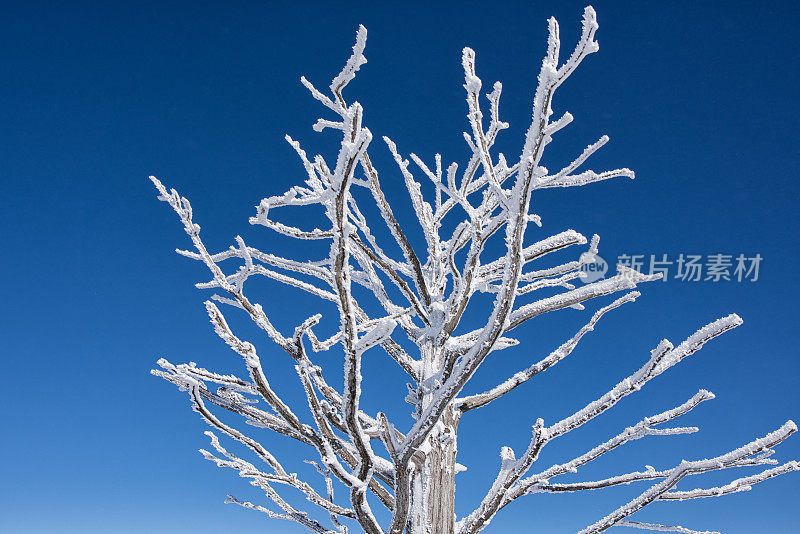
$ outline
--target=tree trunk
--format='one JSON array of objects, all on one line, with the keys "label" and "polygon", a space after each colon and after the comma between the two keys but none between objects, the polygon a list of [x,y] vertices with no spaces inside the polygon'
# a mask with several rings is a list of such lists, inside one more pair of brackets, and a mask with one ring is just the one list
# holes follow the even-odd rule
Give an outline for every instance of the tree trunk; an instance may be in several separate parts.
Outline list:
[{"label": "tree trunk", "polygon": [[411,478],[411,511],[407,530],[408,534],[455,534],[456,455],[457,451],[456,433],[458,422],[449,409],[443,420],[443,424],[431,434],[426,452],[414,456],[414,473]]},{"label": "tree trunk", "polygon": [[440,423],[417,454],[413,458],[413,473],[411,479],[411,510],[407,527],[407,534],[455,534],[455,480],[456,468],[458,415],[453,410],[448,408],[443,415]]}]

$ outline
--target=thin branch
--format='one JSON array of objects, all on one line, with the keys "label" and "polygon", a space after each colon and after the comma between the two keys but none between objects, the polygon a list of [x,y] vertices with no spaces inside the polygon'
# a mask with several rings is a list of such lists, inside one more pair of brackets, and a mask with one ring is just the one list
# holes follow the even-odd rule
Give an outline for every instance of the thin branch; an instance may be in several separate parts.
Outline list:
[{"label": "thin branch", "polygon": [[570,355],[584,335],[593,330],[596,324],[605,313],[619,307],[628,302],[633,302],[640,294],[636,292],[631,292],[597,311],[588,323],[579,330],[575,335],[546,357],[523,371],[517,373],[504,382],[485,392],[456,400],[455,404],[464,412],[484,406],[509,392],[560,361]]},{"label": "thin branch", "polygon": [[676,485],[680,480],[689,475],[697,474],[728,467],[743,459],[770,449],[784,440],[797,430],[797,426],[790,420],[778,429],[762,438],[753,441],[741,447],[723,455],[710,459],[695,461],[683,461],[673,469],[670,475],[662,481],[645,491],[633,500],[619,508],[602,519],[579,532],[579,534],[595,534],[604,531],[622,521],[648,504],[658,499]]},{"label": "thin branch", "polygon": [[174,188],[168,192],[159,180],[151,176],[150,178],[160,193],[158,199],[168,203],[178,214],[200,257],[212,273],[220,288],[229,293],[250,316],[255,323],[266,332],[271,339],[282,348],[291,354],[292,347],[291,342],[277,331],[268,318],[259,304],[252,304],[235,286],[231,285],[219,267],[213,260],[199,236],[200,226],[193,221],[191,206],[187,198],[181,197]]},{"label": "thin branch", "polygon": [[272,475],[261,472],[252,464],[232,454],[221,445],[218,438],[213,432],[208,431],[204,433],[210,437],[214,448],[228,459],[224,460],[203,449],[199,451],[208,460],[212,461],[219,467],[225,467],[236,469],[241,477],[251,479],[253,485],[261,486],[261,483],[274,482],[294,487],[304,494],[308,501],[322,508],[332,514],[352,518],[356,518],[353,510],[344,508],[320,495],[308,484],[298,478],[296,474],[288,474],[281,465]]},{"label": "thin branch", "polygon": [[790,461],[778,467],[766,470],[755,475],[739,478],[727,484],[722,486],[703,489],[697,489],[685,491],[673,491],[664,493],[658,498],[661,500],[684,500],[700,498],[715,497],[751,490],[753,485],[785,473],[800,470],[800,464],[796,461]]},{"label": "thin branch", "polygon": [[[594,447],[585,453],[563,464],[557,464],[538,474],[533,475],[522,480],[507,493],[505,505],[523,494],[539,491],[547,485],[552,488],[548,481],[558,476],[568,473],[575,473],[581,467],[595,460],[622,445],[648,435],[652,435],[651,431],[655,425],[663,424],[689,412],[703,402],[714,399],[714,395],[706,390],[701,390],[696,394],[679,406],[656,415],[645,418],[634,425],[627,428],[609,440]],[[649,468],[646,472],[631,473],[614,477],[597,482],[575,483],[578,489],[594,489],[621,484],[626,484],[636,480],[658,478],[661,473]]]},{"label": "thin branch", "polygon": [[622,521],[615,526],[620,526],[636,528],[641,530],[665,532],[674,532],[682,534],[721,534],[719,531],[703,531],[693,530],[680,526],[672,526],[657,524],[628,521]]}]

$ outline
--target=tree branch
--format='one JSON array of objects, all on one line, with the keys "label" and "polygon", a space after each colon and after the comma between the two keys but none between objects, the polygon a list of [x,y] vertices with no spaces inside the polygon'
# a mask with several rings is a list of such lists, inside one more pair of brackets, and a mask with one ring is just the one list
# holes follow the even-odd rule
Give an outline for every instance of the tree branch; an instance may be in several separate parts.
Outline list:
[{"label": "tree branch", "polygon": [[484,406],[509,392],[560,361],[570,355],[584,335],[591,331],[604,314],[628,302],[633,302],[640,294],[636,292],[631,292],[597,311],[588,323],[579,330],[575,335],[546,357],[523,371],[519,372],[504,382],[485,392],[456,400],[455,404],[464,412]]},{"label": "tree branch", "polygon": [[605,531],[663,495],[676,485],[680,480],[687,476],[730,467],[743,459],[770,449],[784,440],[798,429],[793,422],[789,421],[778,429],[762,438],[753,441],[741,447],[723,455],[710,459],[695,461],[683,461],[671,471],[670,475],[661,482],[653,486],[625,505],[619,508],[602,519],[579,532],[579,534],[593,534]]}]

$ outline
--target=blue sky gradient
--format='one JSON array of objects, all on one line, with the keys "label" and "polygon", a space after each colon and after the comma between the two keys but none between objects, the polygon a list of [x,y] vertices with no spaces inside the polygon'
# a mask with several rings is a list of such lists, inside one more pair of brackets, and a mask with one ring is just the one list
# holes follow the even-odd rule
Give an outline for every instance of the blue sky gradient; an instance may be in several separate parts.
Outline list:
[{"label": "blue sky gradient", "polygon": [[[378,136],[389,135],[403,152],[464,162],[466,118],[460,48],[473,47],[485,89],[502,80],[501,117],[512,124],[497,143],[509,158],[518,155],[545,46],[548,16],[560,21],[564,56],[573,48],[579,29],[583,2],[334,3],[309,2],[115,2],[103,4],[74,2],[3,2],[0,37],[3,74],[0,78],[0,222],[4,391],[0,478],[0,531],[12,533],[213,533],[241,530],[299,534],[303,528],[222,503],[227,492],[254,501],[259,494],[243,480],[204,461],[195,450],[208,446],[203,422],[189,410],[186,395],[148,373],[159,357],[241,374],[240,360],[213,335],[202,303],[210,294],[192,286],[208,277],[203,268],[171,252],[190,245],[174,213],[155,198],[150,173],[191,199],[208,246],[223,250],[237,233],[261,249],[320,256],[246,224],[259,200],[301,181],[304,173],[283,137],[286,132],[332,160],[335,135],[313,133],[311,126],[325,111],[297,81],[302,74],[324,88],[349,54],[358,23],[368,27],[367,63],[346,93],[363,104],[387,192],[419,245],[399,176]],[[612,139],[590,162],[597,170],[629,166],[638,178],[537,194],[532,208],[543,217],[542,237],[568,228],[602,235],[600,254],[612,263],[621,254],[759,254],[764,258],[757,282],[658,282],[645,285],[642,298],[608,316],[570,358],[496,404],[464,417],[458,457],[470,470],[458,475],[457,513],[464,516],[478,503],[497,471],[501,444],[523,449],[537,416],[553,423],[600,395],[640,365],[663,336],[678,342],[702,325],[736,311],[746,323],[621,403],[610,413],[545,449],[541,465],[563,461],[643,418],[679,404],[704,386],[718,396],[679,422],[703,427],[697,435],[637,440],[580,473],[587,478],[718,455],[800,417],[797,347],[798,253],[798,51],[796,33],[800,10],[795,2],[598,2],[600,52],[589,57],[557,94],[553,109],[576,119],[551,145],[544,164],[557,169],[606,132]],[[653,504],[637,518],[735,534],[798,532],[799,475],[792,474],[761,484],[749,493],[693,502]],[[583,495],[530,496],[503,510],[492,523],[491,533],[573,533],[632,498],[634,486]],[[591,303],[585,312],[569,310],[531,322],[520,334],[522,346],[495,354],[475,378],[471,390],[490,385],[546,354],[581,326],[601,303]],[[404,426],[410,425],[402,375],[377,351],[365,363],[365,406],[388,411]],[[260,280],[251,287],[284,333],[313,313],[313,300]],[[230,322],[259,347],[276,384],[286,384],[286,397],[302,402],[289,361],[231,310]],[[255,429],[290,466],[298,448]],[[779,459],[800,459],[800,437],[777,448]],[[719,483],[740,473],[687,481],[685,489]],[[333,352],[319,360],[336,377],[342,362]]]}]

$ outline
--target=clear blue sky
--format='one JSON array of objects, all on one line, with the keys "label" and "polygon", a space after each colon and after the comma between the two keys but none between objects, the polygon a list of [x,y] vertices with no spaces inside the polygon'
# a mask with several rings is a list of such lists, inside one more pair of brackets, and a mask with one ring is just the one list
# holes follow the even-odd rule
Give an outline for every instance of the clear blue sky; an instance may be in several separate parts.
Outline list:
[{"label": "clear blue sky", "polygon": [[[196,449],[207,446],[204,424],[188,409],[186,395],[147,373],[159,356],[227,371],[240,370],[239,360],[212,333],[201,302],[209,295],[193,288],[207,273],[171,251],[189,244],[174,214],[155,195],[147,176],[152,173],[190,198],[210,246],[221,250],[240,232],[254,245],[269,250],[276,238],[246,224],[260,198],[282,192],[304,175],[282,136],[287,132],[319,151],[331,146],[309,127],[324,112],[297,82],[302,73],[323,87],[348,55],[358,23],[368,27],[367,64],[348,92],[366,107],[365,121],[375,135],[390,135],[404,152],[464,158],[465,107],[460,49],[473,47],[485,88],[498,79],[504,83],[503,118],[512,124],[500,143],[507,153],[517,155],[546,38],[546,18],[554,14],[561,24],[565,52],[576,40],[583,3],[570,2],[342,3],[304,2],[59,2],[4,2],[0,26],[0,241],[2,245],[3,419],[0,443],[0,531],[11,533],[211,533],[241,531],[292,533],[303,530],[221,502],[226,493],[257,499],[245,481],[202,460]],[[737,311],[746,323],[623,402],[612,413],[544,451],[542,464],[561,460],[647,416],[677,405],[703,386],[718,396],[680,422],[704,427],[698,435],[635,441],[586,472],[587,478],[721,454],[800,416],[797,342],[798,254],[798,8],[795,2],[597,2],[599,53],[591,55],[557,95],[555,112],[570,111],[577,120],[551,147],[552,168],[606,132],[613,141],[592,160],[596,169],[630,166],[638,177],[584,189],[548,191],[533,200],[549,234],[568,228],[602,235],[601,255],[612,260],[620,254],[759,254],[764,258],[758,282],[682,282],[650,283],[639,301],[610,315],[571,358],[499,403],[465,418],[461,427],[460,459],[470,470],[458,475],[458,515],[471,511],[495,475],[500,444],[522,449],[536,416],[553,423],[602,393],[639,365],[662,336],[677,341],[715,318]],[[752,492],[713,500],[652,505],[639,518],[731,533],[796,533],[800,475],[794,474],[759,485]],[[499,533],[536,532],[574,532],[630,499],[633,487],[581,496],[528,497],[500,513],[490,528]],[[499,353],[475,379],[485,386],[541,357],[582,324],[588,314],[570,310],[526,327],[521,347]],[[372,411],[388,406],[402,422],[404,385],[377,352],[364,371],[378,384],[364,395]],[[285,332],[309,314],[305,300],[272,285],[253,286]],[[279,385],[293,373],[286,356],[261,343]],[[399,174],[387,165],[382,172],[391,194],[402,203]],[[780,459],[800,458],[800,436],[778,448]],[[275,453],[290,458],[294,447],[273,439]],[[686,488],[722,481],[714,477],[688,481]]]}]

